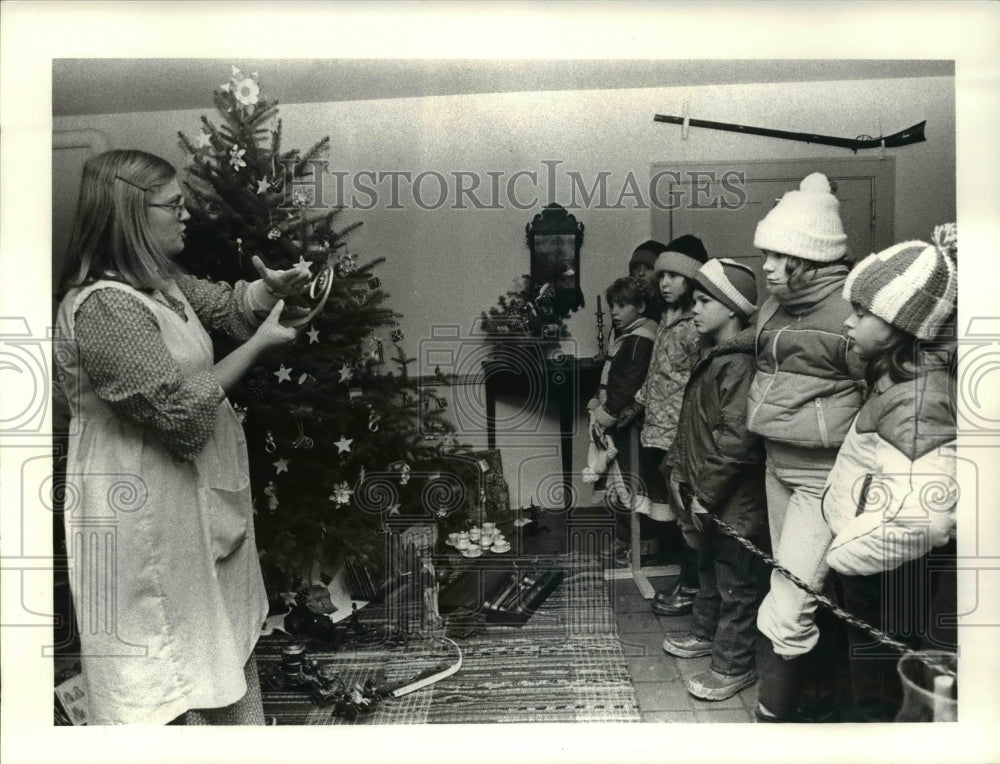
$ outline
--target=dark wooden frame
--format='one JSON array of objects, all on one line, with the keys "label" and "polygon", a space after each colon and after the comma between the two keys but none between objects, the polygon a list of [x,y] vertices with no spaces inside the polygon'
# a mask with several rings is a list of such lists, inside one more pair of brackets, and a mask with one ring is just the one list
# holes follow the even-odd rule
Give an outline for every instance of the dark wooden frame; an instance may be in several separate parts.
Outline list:
[{"label": "dark wooden frame", "polygon": [[555,291],[553,303],[557,313],[565,315],[585,305],[580,283],[580,252],[583,241],[584,225],[559,204],[553,203],[546,206],[526,227],[527,244],[530,252],[530,276],[536,284],[551,283]]}]

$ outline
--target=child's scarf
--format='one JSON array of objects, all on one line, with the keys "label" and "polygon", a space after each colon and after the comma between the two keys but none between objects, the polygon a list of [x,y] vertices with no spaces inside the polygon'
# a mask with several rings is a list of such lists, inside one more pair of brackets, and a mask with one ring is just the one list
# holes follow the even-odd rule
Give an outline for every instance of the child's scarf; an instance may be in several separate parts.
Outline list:
[{"label": "child's scarf", "polygon": [[793,315],[806,312],[824,299],[833,292],[841,289],[850,269],[845,265],[838,264],[819,268],[812,272],[806,283],[796,288],[790,287],[787,283],[771,294],[787,312]]}]

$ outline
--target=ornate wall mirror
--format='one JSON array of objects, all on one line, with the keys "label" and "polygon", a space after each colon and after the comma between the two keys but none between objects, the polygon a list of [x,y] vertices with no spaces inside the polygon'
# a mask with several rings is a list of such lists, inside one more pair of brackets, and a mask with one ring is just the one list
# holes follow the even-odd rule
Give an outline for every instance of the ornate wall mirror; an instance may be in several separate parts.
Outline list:
[{"label": "ornate wall mirror", "polygon": [[526,227],[527,239],[531,260],[530,275],[535,284],[551,284],[554,290],[553,307],[557,314],[566,315],[585,305],[580,283],[580,251],[582,246],[584,225],[558,203],[548,204]]}]

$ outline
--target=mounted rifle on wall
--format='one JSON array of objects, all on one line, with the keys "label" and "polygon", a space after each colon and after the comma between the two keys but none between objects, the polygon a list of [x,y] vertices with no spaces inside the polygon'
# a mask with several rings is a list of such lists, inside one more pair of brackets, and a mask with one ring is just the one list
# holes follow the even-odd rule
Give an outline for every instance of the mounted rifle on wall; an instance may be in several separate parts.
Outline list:
[{"label": "mounted rifle on wall", "polygon": [[864,135],[853,138],[845,138],[798,132],[694,119],[683,117],[656,114],[653,121],[689,126],[798,141],[808,143],[827,145],[851,149],[855,153],[859,150],[902,146],[925,141],[924,130],[926,120],[891,135],[874,138]]}]

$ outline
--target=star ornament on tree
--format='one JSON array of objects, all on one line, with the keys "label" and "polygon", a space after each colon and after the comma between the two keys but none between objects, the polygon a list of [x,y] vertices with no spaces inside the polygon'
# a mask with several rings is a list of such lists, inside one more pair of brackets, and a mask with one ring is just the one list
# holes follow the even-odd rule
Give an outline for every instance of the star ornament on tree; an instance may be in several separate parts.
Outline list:
[{"label": "star ornament on tree", "polygon": [[317,343],[319,336],[319,331],[315,327],[311,327],[306,333],[309,338],[309,344]]},{"label": "star ornament on tree", "polygon": [[285,472],[289,472],[288,466],[289,462],[286,458],[281,458],[272,464],[274,465],[276,471],[276,475]]},{"label": "star ornament on tree", "polygon": [[338,454],[349,453],[351,450],[351,446],[353,442],[353,439],[346,439],[345,436],[341,435],[340,439],[334,443],[338,450]]},{"label": "star ornament on tree", "polygon": [[273,372],[273,373],[278,379],[279,384],[284,381],[291,381],[291,369],[285,367],[283,363],[282,363],[277,371]]}]

